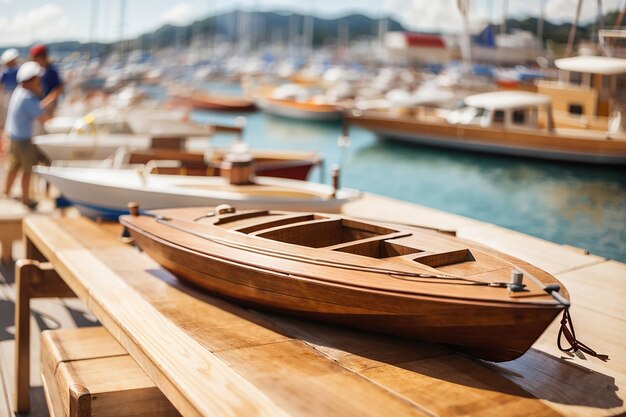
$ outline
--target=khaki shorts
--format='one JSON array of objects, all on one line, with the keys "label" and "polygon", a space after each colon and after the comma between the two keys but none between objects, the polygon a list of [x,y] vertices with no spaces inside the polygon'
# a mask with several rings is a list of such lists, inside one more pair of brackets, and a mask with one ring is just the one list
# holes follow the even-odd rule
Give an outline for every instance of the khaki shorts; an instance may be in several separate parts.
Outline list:
[{"label": "khaki shorts", "polygon": [[25,140],[17,141],[11,140],[9,157],[8,162],[8,166],[9,170],[21,169],[25,172],[31,173],[32,167],[38,163],[39,159],[39,153],[37,147],[29,140]]},{"label": "khaki shorts", "polygon": [[6,118],[8,110],[8,106],[11,94],[4,91],[0,93],[0,128],[4,128],[6,120]]}]

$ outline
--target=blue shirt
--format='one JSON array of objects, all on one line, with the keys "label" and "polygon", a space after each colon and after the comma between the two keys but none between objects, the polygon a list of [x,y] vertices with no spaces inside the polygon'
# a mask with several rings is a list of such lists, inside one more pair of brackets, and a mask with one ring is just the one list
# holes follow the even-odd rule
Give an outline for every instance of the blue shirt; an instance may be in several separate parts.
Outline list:
[{"label": "blue shirt", "polygon": [[62,84],[62,81],[59,74],[54,65],[50,64],[47,68],[44,69],[44,72],[41,78],[42,99],[49,95],[52,90],[58,87]]},{"label": "blue shirt", "polygon": [[30,91],[19,85],[14,91],[10,99],[9,103],[5,128],[11,140],[16,141],[29,140],[32,136],[33,128],[33,124],[40,115],[43,114],[43,109],[41,108],[39,99]]},{"label": "blue shirt", "polygon": [[17,77],[18,67],[14,65],[14,67],[6,69],[2,74],[0,78],[0,83],[3,84],[4,91],[10,93],[14,91],[17,86]]}]

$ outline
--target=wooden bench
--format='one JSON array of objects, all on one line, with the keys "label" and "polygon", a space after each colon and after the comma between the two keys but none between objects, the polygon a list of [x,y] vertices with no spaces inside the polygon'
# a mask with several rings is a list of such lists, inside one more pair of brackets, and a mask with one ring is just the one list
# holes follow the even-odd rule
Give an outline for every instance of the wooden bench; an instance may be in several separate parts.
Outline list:
[{"label": "wooden bench", "polygon": [[85,328],[44,331],[41,335],[41,370],[44,389],[51,417],[121,416],[179,416],[177,411],[120,344],[102,327]]},{"label": "wooden bench", "polygon": [[19,240],[22,235],[22,220],[28,213],[28,209],[19,202],[7,199],[0,199],[0,232],[1,262],[7,264],[12,261],[12,245],[15,240]]}]

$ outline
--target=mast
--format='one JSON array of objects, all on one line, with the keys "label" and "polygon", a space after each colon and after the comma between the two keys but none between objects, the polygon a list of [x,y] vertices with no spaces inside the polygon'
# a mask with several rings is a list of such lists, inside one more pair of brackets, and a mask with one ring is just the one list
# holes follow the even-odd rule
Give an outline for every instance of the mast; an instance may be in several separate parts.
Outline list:
[{"label": "mast", "polygon": [[471,44],[469,30],[469,16],[470,0],[457,0],[457,6],[463,18],[463,34],[461,44],[461,53],[465,67],[468,72],[471,70]]},{"label": "mast", "polygon": [[621,25],[624,17],[626,13],[626,0],[624,0],[624,3],[621,11],[614,25],[614,29],[618,29]]},{"label": "mast", "polygon": [[122,60],[125,53],[124,30],[125,26],[126,12],[126,0],[120,0],[120,12],[119,31],[119,35],[120,47],[121,51],[120,53]]},{"label": "mast", "polygon": [[309,13],[305,18],[304,23],[304,35],[305,45],[309,50],[311,56],[314,49],[313,40],[314,42],[314,22],[315,4],[314,0],[311,3],[311,9]]},{"label": "mast", "polygon": [[574,22],[572,24],[569,34],[567,47],[566,52],[566,56],[571,56],[573,49],[575,38],[578,22],[580,15],[582,3],[582,0],[578,0],[577,8]]},{"label": "mast", "polygon": [[97,32],[98,14],[99,3],[98,0],[92,0],[91,5],[90,28],[89,40],[90,44],[90,59],[93,59],[96,54],[96,44],[95,46]]},{"label": "mast", "polygon": [[542,51],[544,46],[543,41],[544,24],[545,12],[545,6],[546,2],[547,1],[543,0],[541,1],[540,10],[540,15],[537,24],[537,37],[539,40],[541,47]]},{"label": "mast", "polygon": [[507,26],[508,8],[508,4],[509,4],[508,0],[503,0],[502,19],[502,23],[500,33],[502,34],[506,34],[507,30]]}]

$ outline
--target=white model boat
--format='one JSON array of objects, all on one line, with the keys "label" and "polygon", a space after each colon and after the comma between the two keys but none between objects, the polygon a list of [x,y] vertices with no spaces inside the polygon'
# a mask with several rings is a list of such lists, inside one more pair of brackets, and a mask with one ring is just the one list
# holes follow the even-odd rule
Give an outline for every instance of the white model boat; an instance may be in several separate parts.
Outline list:
[{"label": "white model boat", "polygon": [[172,207],[195,207],[228,204],[244,209],[261,209],[270,207],[274,209],[304,211],[339,212],[343,204],[360,196],[358,191],[346,189],[337,190],[327,185],[303,181],[264,177],[257,177],[251,185],[231,185],[228,178],[220,177],[198,177],[167,175],[151,175],[139,169],[107,169],[51,167],[37,166],[34,171],[58,188],[63,196],[78,207],[82,214],[91,217],[112,219],[127,212],[127,204],[131,201],[139,203],[141,208],[145,210]]}]

